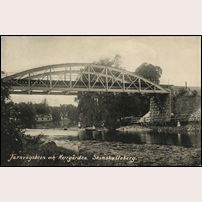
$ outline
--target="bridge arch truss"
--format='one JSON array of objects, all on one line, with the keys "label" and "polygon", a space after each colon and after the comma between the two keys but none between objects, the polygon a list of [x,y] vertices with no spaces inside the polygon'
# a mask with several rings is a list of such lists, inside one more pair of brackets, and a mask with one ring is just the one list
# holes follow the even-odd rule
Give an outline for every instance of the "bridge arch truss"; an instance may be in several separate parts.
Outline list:
[{"label": "bridge arch truss", "polygon": [[158,85],[144,78],[123,69],[95,64],[87,63],[68,63],[62,64],[50,65],[27,70],[3,78],[3,81],[11,83],[12,92],[10,93],[17,94],[58,94],[69,95],[76,94],[79,92],[111,92],[118,93],[122,92],[133,93],[161,93],[165,94],[169,93],[169,91]]}]

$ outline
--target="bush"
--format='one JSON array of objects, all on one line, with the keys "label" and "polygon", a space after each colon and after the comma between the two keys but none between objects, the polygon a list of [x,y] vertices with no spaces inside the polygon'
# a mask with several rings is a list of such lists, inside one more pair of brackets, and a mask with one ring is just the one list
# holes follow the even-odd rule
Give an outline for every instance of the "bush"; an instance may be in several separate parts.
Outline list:
[{"label": "bush", "polygon": [[189,90],[186,88],[183,87],[179,89],[179,91],[178,95],[181,96],[188,94]]},{"label": "bush", "polygon": [[10,157],[13,152],[17,154],[21,152],[23,148],[22,144],[21,137],[22,134],[21,129],[17,122],[18,112],[15,110],[14,103],[10,101],[9,95],[9,91],[10,89],[9,85],[1,81],[1,165],[3,166],[7,165],[7,161]]}]

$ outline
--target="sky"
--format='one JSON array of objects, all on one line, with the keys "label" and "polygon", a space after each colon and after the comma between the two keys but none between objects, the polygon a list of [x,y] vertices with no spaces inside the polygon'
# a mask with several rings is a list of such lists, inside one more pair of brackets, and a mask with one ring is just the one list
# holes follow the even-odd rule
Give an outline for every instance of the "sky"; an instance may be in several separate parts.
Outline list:
[{"label": "sky", "polygon": [[[98,61],[101,58],[107,57],[112,59],[117,54],[121,55],[122,59],[122,65],[126,70],[134,72],[136,68],[144,62],[150,63],[161,67],[163,71],[161,79],[161,83],[168,83],[177,86],[185,86],[186,81],[188,86],[201,86],[201,44],[199,36],[5,36],[1,38],[1,69],[9,74],[11,74],[38,67],[54,64],[67,63],[90,63],[94,61]],[[11,95],[11,99],[15,102],[25,101],[23,102],[31,101],[36,103],[41,101],[46,97],[50,105],[57,106],[60,104],[71,104],[78,105],[74,100],[74,96],[32,95]]]}]

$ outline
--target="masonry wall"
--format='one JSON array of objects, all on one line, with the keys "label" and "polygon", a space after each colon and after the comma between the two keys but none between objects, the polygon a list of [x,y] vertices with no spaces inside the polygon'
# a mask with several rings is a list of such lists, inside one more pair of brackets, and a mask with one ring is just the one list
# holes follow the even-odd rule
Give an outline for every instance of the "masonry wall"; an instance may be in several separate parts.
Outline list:
[{"label": "masonry wall", "polygon": [[[175,115],[175,118],[180,121],[200,121],[201,119],[200,111],[201,107],[201,96],[182,96],[184,97],[179,97],[175,99],[173,109],[174,107],[173,111]],[[191,120],[190,117],[190,116],[192,116]],[[195,117],[194,115],[195,113]]]},{"label": "masonry wall", "polygon": [[158,95],[150,99],[150,122],[157,123],[169,122],[171,117],[171,112],[175,114],[174,115],[175,121],[188,122],[197,121],[201,121],[201,96],[183,96],[172,99],[171,100],[170,95]]},{"label": "masonry wall", "polygon": [[150,121],[154,123],[159,123],[168,122],[170,121],[171,111],[171,106],[170,102],[171,102],[170,94],[164,94],[162,95],[158,95],[150,99]]}]

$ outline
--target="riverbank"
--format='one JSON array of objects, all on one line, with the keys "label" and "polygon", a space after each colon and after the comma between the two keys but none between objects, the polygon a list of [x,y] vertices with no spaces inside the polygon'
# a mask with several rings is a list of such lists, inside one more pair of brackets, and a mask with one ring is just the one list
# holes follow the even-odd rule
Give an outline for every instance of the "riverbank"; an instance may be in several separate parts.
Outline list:
[{"label": "riverbank", "polygon": [[[151,130],[159,132],[168,132],[172,133],[187,132],[200,132],[201,130],[201,125],[200,123],[190,122],[189,124],[182,126],[160,126],[144,125],[142,126],[134,124],[133,125],[125,126],[120,127],[115,130],[122,131],[151,131]],[[86,130],[83,128],[78,128],[78,126],[70,126],[72,127],[67,127],[67,130],[72,131]],[[64,128],[52,128],[52,130],[64,130]]]},{"label": "riverbank", "polygon": [[111,142],[105,142],[88,140],[84,141],[47,141],[40,136],[35,137],[27,136],[24,140],[23,144],[24,146],[23,152],[20,153],[18,159],[12,159],[8,162],[8,166],[74,166],[201,166],[201,148],[188,148],[180,146],[162,145],[138,144],[131,143]]},{"label": "riverbank", "polygon": [[153,130],[150,128],[137,125],[131,125],[129,126],[124,126],[117,129],[115,130],[122,131],[149,131]]},{"label": "riverbank", "polygon": [[187,133],[185,132],[190,133],[188,132],[192,133],[201,132],[201,125],[197,124],[187,124],[189,125],[175,127],[171,126],[173,127],[165,126],[149,126],[152,130],[160,132],[178,133]]},{"label": "riverbank", "polygon": [[146,126],[132,125],[118,128],[117,130],[122,131],[151,131],[151,130],[159,132],[167,132],[171,133],[188,132],[201,132],[201,124],[197,123],[189,123],[189,124],[182,126],[154,126],[150,125]]}]

